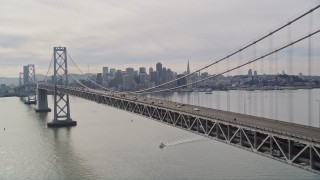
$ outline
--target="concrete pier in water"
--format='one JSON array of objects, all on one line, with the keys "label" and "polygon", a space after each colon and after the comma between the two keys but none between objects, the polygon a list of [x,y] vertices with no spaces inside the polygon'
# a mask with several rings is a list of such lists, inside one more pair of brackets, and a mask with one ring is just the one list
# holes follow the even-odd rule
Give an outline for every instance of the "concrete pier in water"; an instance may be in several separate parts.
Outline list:
[{"label": "concrete pier in water", "polygon": [[37,103],[38,107],[36,109],[35,107],[35,112],[51,112],[51,110],[48,106],[47,94],[48,94],[46,90],[42,89],[38,89],[37,94],[37,98],[38,96],[37,101],[38,101]]}]

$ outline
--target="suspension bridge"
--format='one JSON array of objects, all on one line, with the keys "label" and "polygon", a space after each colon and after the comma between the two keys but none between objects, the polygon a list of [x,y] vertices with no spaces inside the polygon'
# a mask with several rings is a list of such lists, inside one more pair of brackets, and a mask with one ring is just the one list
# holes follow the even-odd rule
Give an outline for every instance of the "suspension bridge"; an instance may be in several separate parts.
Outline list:
[{"label": "suspension bridge", "polygon": [[[48,127],[59,127],[76,126],[77,122],[71,119],[69,95],[80,97],[132,113],[194,133],[264,156],[319,174],[320,174],[320,128],[292,123],[256,115],[248,115],[230,111],[230,94],[228,94],[226,110],[209,108],[187,104],[183,104],[166,100],[161,100],[147,97],[146,95],[156,93],[171,91],[198,84],[210,80],[216,80],[223,75],[227,76],[233,73],[241,74],[245,69],[261,67],[261,72],[276,74],[280,68],[287,70],[289,74],[293,74],[294,57],[296,51],[299,58],[298,66],[305,66],[308,76],[314,75],[314,61],[319,59],[320,44],[319,37],[320,32],[319,17],[320,5],[318,5],[263,36],[215,61],[181,77],[152,87],[129,92],[112,90],[101,85],[88,78],[93,83],[100,88],[94,89],[83,84],[68,71],[69,59],[79,72],[83,73],[67,51],[66,47],[54,47],[48,73],[53,63],[53,84],[42,81],[37,81],[35,77],[35,67],[31,64],[24,66],[30,72],[25,80],[20,72],[20,85],[17,89],[19,96],[26,97],[25,104],[37,104],[36,112],[50,112],[47,99],[48,92],[54,95],[54,118],[52,122],[48,123]],[[189,81],[181,86],[175,83],[183,78],[190,78],[194,75],[213,67],[215,74],[199,80]],[[310,92],[306,98],[309,102],[308,106],[309,118],[312,110],[312,95]],[[78,85],[71,86],[69,82],[70,76]],[[295,37],[294,28],[299,29],[298,33]],[[292,107],[293,102],[291,100],[287,106]],[[277,109],[276,103],[272,108]]]}]

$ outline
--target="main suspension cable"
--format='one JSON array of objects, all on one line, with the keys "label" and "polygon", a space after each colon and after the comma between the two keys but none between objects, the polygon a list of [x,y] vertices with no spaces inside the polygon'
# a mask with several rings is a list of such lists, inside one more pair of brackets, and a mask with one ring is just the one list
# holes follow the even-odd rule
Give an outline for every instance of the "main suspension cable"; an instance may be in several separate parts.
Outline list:
[{"label": "main suspension cable", "polygon": [[45,76],[44,81],[46,81],[47,77],[51,67],[54,56],[54,54],[53,52],[51,59],[49,67]]},{"label": "main suspension cable", "polygon": [[217,77],[224,74],[240,68],[247,65],[264,58],[275,53],[293,45],[299,42],[316,34],[320,32],[320,29],[316,31],[295,41],[292,42],[282,47],[268,53],[250,61],[241,65],[235,67],[227,70],[223,72],[218,74],[212,75],[208,77],[194,82],[183,85],[182,85],[175,87],[161,90],[148,92],[140,93],[137,94],[146,94],[162,92],[169,91],[177,89],[191,85],[197,83],[210,79]]},{"label": "main suspension cable", "polygon": [[86,86],[78,80],[71,74],[69,74],[75,81],[83,87],[86,88],[94,90],[95,89],[90,88],[87,86]]},{"label": "main suspension cable", "polygon": [[175,82],[181,79],[186,78],[195,74],[216,64],[227,59],[240,52],[252,46],[277,32],[297,21],[307,15],[311,13],[320,7],[320,5],[317,5],[317,6],[311,9],[294,19],[285,24],[278,28],[272,31],[266,35],[241,48],[240,49],[235,51],[216,61],[197,70],[191,73],[178,78],[168,82],[149,88],[137,91],[135,91],[135,93],[139,93],[147,91],[164,86],[165,85]]},{"label": "main suspension cable", "polygon": [[90,81],[101,88],[107,90],[107,91],[120,92],[120,91],[113,90],[102,86],[99,84],[98,84],[92,80],[86,75],[85,75],[73,60],[71,56],[70,56],[68,52],[68,56],[73,64],[78,70],[78,71],[83,75]]}]

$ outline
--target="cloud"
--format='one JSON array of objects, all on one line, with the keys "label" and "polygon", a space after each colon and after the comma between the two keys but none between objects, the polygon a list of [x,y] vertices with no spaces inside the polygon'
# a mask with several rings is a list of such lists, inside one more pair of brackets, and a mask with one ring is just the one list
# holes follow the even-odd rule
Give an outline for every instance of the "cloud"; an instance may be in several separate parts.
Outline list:
[{"label": "cloud", "polygon": [[[296,0],[263,0],[259,1],[249,0],[245,1],[235,0],[176,0],[172,1],[166,0],[161,1],[155,0],[94,0],[90,1],[84,0],[72,1],[30,0],[26,2],[19,0],[2,0],[0,8],[0,59],[1,65],[6,71],[0,72],[0,76],[14,76],[18,74],[17,69],[11,66],[22,65],[31,63],[35,64],[38,72],[43,74],[47,71],[54,46],[66,46],[70,54],[79,66],[85,67],[89,64],[94,69],[98,70],[102,65],[123,69],[127,66],[132,66],[136,68],[140,66],[154,66],[159,61],[174,70],[181,72],[185,70],[187,60],[189,59],[193,65],[193,69],[220,57],[266,33],[315,5],[319,0],[300,1]],[[316,28],[320,23],[314,22]],[[299,31],[303,26],[299,26]]]}]

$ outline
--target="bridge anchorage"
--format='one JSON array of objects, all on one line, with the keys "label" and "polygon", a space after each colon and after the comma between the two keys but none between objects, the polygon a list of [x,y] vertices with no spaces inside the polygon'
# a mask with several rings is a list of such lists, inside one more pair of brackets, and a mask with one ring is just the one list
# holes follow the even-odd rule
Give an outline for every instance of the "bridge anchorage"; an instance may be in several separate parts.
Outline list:
[{"label": "bridge anchorage", "polygon": [[[67,95],[58,90],[57,86],[62,86],[67,87],[68,85],[68,80],[67,59],[67,52],[66,47],[54,47],[54,75],[53,79],[54,83],[54,117],[53,121],[48,123],[47,126],[50,127],[63,127],[76,126],[77,122],[72,120],[70,117],[70,112],[69,95]],[[47,91],[48,90],[43,89],[42,90],[37,92],[43,93],[43,98]],[[44,98],[46,99],[42,99],[44,102],[48,99]]]},{"label": "bridge anchorage", "polygon": [[23,77],[25,86],[26,94],[27,97],[25,101],[25,104],[35,104],[37,103],[36,92],[35,83],[36,85],[35,70],[34,64],[28,64],[28,65],[23,67],[24,72],[22,73],[24,74]]}]

